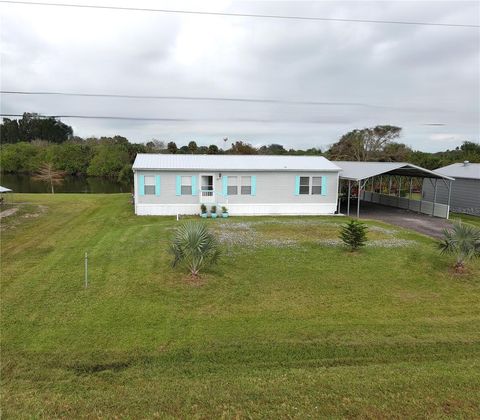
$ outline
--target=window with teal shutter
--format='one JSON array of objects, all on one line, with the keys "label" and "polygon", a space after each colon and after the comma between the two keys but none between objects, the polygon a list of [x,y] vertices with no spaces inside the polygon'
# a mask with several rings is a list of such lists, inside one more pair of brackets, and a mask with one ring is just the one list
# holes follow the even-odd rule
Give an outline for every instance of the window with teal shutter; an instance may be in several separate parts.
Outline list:
[{"label": "window with teal shutter", "polygon": [[295,179],[295,188],[294,193],[295,195],[299,195],[300,193],[300,176],[296,176]]},{"label": "window with teal shutter", "polygon": [[328,177],[326,176],[322,176],[322,181],[321,194],[322,196],[326,196],[328,192],[327,193],[327,189]]},{"label": "window with teal shutter", "polygon": [[181,176],[177,175],[176,178],[176,195],[179,196],[181,195]]},{"label": "window with teal shutter", "polygon": [[141,196],[145,195],[145,189],[144,187],[145,183],[145,179],[144,175],[140,175],[139,178],[139,193]]},{"label": "window with teal shutter", "polygon": [[254,196],[256,195],[256,176],[251,176],[251,195]]},{"label": "window with teal shutter", "polygon": [[155,194],[156,196],[160,196],[160,175],[156,175],[155,178]]},{"label": "window with teal shutter", "polygon": [[222,179],[222,195],[225,197],[229,196],[228,195],[228,176],[223,176]]}]

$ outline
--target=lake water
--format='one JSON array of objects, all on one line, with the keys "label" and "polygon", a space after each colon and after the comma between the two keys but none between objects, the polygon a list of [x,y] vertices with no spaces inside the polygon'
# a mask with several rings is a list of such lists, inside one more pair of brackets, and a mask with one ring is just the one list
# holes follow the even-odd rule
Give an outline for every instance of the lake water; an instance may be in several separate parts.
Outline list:
[{"label": "lake water", "polygon": [[[95,177],[87,177],[67,176],[62,185],[55,186],[55,192],[62,193],[124,193],[131,192],[134,183],[121,183],[111,180]],[[7,188],[11,189],[15,192],[24,193],[50,193],[50,188],[48,184],[31,179],[31,175],[19,174],[1,174],[0,185]]]}]

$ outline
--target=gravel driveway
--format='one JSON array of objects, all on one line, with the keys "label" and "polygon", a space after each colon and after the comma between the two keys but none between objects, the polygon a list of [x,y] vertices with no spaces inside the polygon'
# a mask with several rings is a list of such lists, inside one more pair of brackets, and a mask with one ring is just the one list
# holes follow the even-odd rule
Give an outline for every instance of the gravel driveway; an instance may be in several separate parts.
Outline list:
[{"label": "gravel driveway", "polygon": [[[451,226],[451,222],[445,219],[431,216],[393,207],[385,206],[361,201],[360,216],[361,218],[378,220],[405,228],[411,229],[418,232],[438,239],[442,237],[442,230]],[[356,212],[356,203],[352,207]]]}]

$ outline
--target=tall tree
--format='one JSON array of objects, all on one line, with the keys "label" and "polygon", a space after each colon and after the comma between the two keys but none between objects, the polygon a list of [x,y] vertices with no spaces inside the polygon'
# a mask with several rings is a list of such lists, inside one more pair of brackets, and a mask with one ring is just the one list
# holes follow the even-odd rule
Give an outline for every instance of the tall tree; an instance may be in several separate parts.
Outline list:
[{"label": "tall tree", "polygon": [[267,146],[262,146],[258,151],[259,154],[273,155],[277,155],[286,154],[287,152],[281,144],[271,144]]},{"label": "tall tree", "polygon": [[163,141],[155,139],[153,139],[145,144],[148,153],[159,153],[165,150],[166,148],[166,143]]},{"label": "tall tree", "polygon": [[251,155],[256,154],[258,153],[257,149],[250,144],[242,141],[236,141],[236,142],[232,144],[231,148],[227,151],[227,153],[232,154],[247,155]]},{"label": "tall tree", "polygon": [[188,147],[189,153],[193,154],[197,153],[198,149],[197,143],[195,141],[191,141],[188,143]]},{"label": "tall tree", "polygon": [[167,147],[168,153],[173,154],[177,153],[178,149],[176,143],[172,141],[168,143]]},{"label": "tall tree", "polygon": [[211,144],[212,145],[208,146],[208,152],[206,153],[211,154],[217,154],[219,153],[219,149],[217,145]]},{"label": "tall tree", "polygon": [[37,173],[33,177],[33,179],[49,184],[51,189],[51,193],[54,194],[54,186],[62,184],[66,175],[64,171],[56,170],[52,163],[45,162],[41,165]]},{"label": "tall tree", "polygon": [[52,117],[45,118],[33,113],[24,113],[22,119],[18,120],[18,139],[14,142],[25,141],[30,141],[38,139],[44,140],[55,143],[61,143],[69,139],[73,134],[73,128]]},{"label": "tall tree", "polygon": [[328,156],[332,159],[337,160],[343,160],[370,161],[381,160],[384,155],[385,147],[394,140],[400,136],[401,128],[399,127],[387,125],[380,125],[372,128],[356,129],[342,136],[338,142],[332,145],[328,152]]}]

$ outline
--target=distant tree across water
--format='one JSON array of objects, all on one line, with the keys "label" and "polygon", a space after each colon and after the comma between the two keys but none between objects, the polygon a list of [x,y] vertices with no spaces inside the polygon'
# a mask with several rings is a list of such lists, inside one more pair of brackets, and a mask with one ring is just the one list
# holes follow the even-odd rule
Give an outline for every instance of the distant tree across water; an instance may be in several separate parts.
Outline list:
[{"label": "distant tree across water", "polygon": [[18,143],[24,141],[28,142],[39,139],[54,143],[63,143],[73,136],[73,131],[72,127],[67,125],[56,119],[51,117],[45,118],[33,113],[24,113],[22,118],[18,120],[12,119],[4,118],[2,123],[0,124],[0,128],[2,143]]},{"label": "distant tree across water", "polygon": [[469,161],[480,162],[480,143],[466,141],[453,150],[434,153],[415,151],[398,141],[401,133],[401,127],[386,125],[354,130],[347,133],[323,152],[317,147],[302,149],[285,148],[281,143],[271,143],[257,147],[244,140],[229,141],[227,137],[218,140],[223,144],[224,149],[214,144],[200,146],[195,139],[178,146],[174,141],[153,139],[142,143],[132,143],[124,136],[82,138],[74,135],[71,127],[53,118],[42,118],[35,114],[25,113],[21,119],[13,120],[5,118],[0,126],[0,164],[2,172],[32,174],[38,171],[42,163],[50,163],[55,170],[62,171],[69,175],[84,175],[97,176],[125,182],[133,177],[131,168],[137,153],[196,154],[275,155],[296,155],[325,156],[334,160],[387,161],[407,161],[429,169],[434,169],[455,162]]}]

